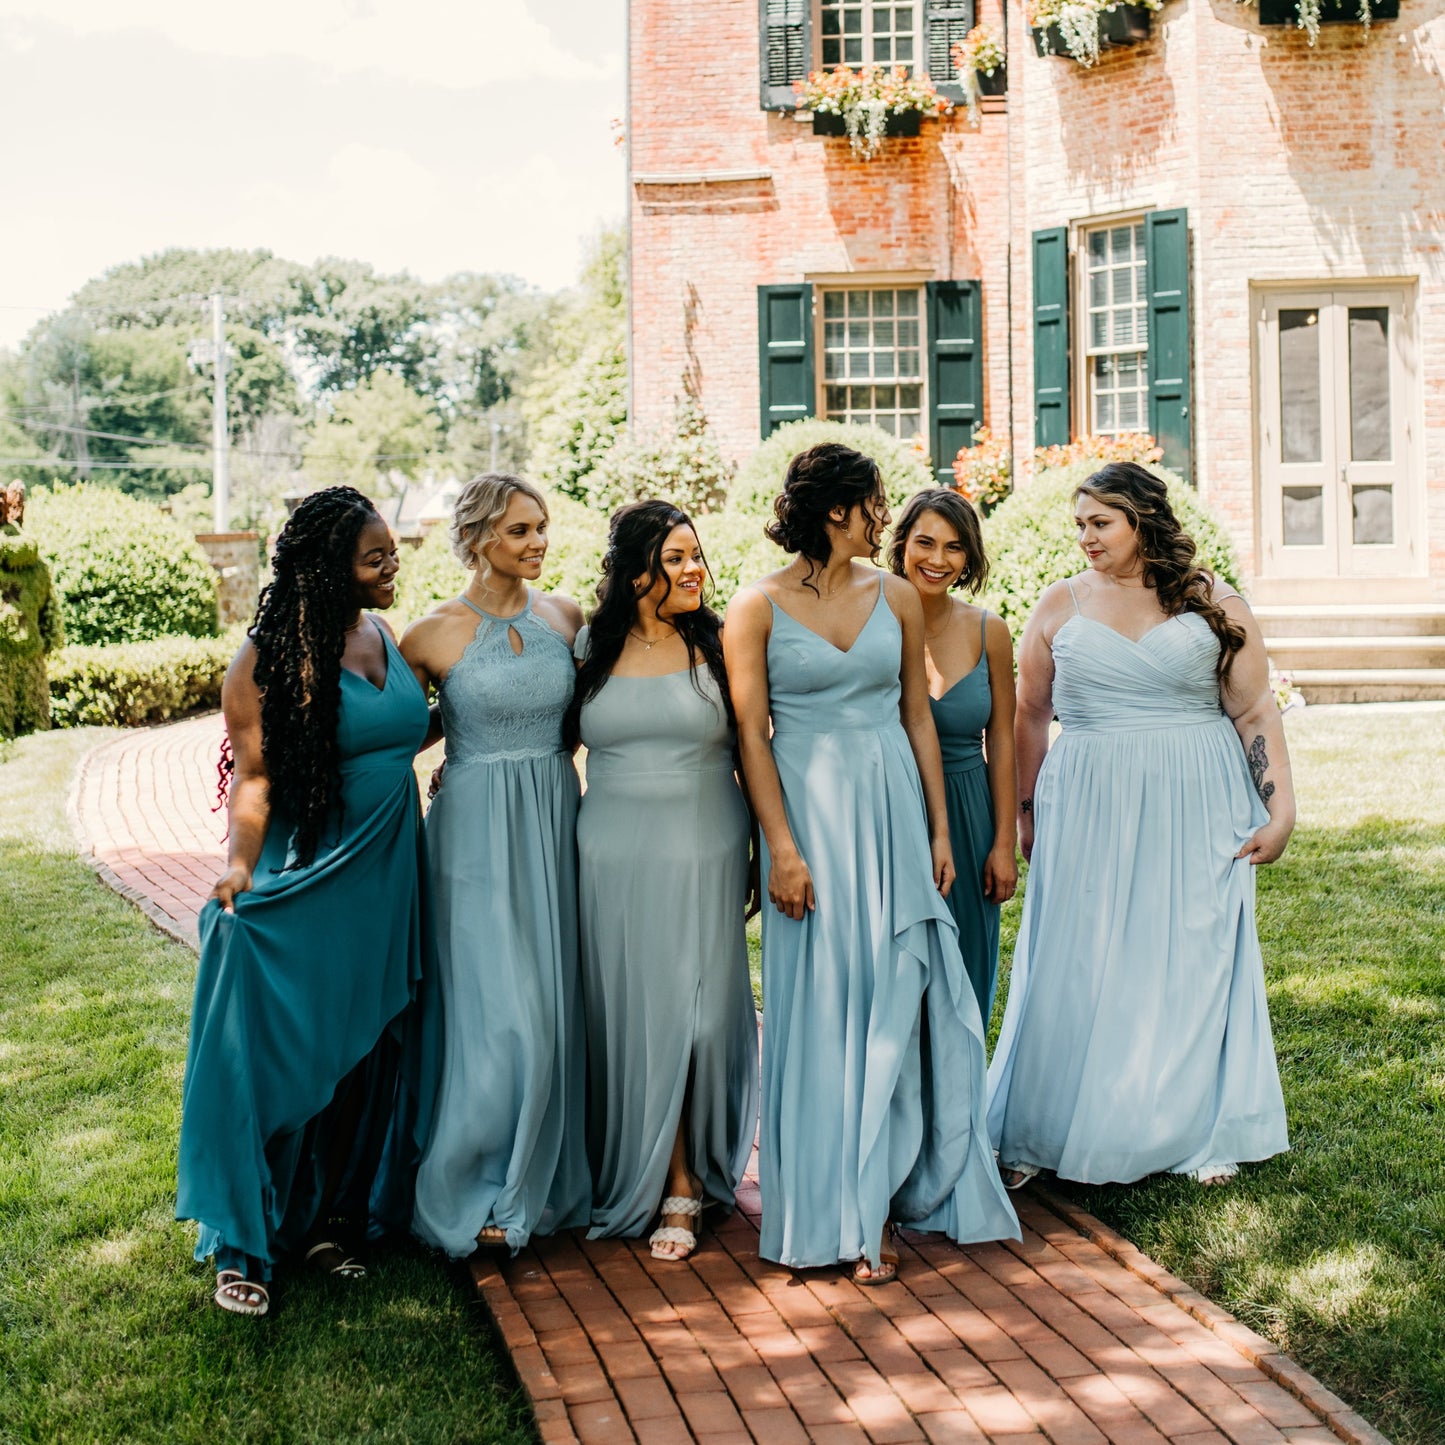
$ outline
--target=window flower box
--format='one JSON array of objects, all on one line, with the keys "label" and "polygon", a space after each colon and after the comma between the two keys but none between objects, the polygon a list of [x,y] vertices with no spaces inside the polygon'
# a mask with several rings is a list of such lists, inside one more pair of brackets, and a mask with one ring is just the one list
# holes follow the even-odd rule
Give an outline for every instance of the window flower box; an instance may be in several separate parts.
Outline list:
[{"label": "window flower box", "polygon": [[1037,55],[1068,57],[1087,67],[1096,63],[1102,50],[1137,45],[1148,39],[1151,32],[1151,14],[1163,3],[1141,4],[1116,3],[1104,6],[1092,0],[1043,0],[1032,9],[1030,27]]},{"label": "window flower box", "polygon": [[1000,66],[991,72],[978,72],[975,78],[980,96],[1003,96],[1008,93],[1006,67]]},{"label": "window flower box", "polygon": [[[1305,4],[1298,0],[1258,0],[1258,19],[1262,26],[1297,26],[1308,30],[1310,26]],[[1318,0],[1316,24],[1366,23],[1359,0]],[[1369,21],[1397,20],[1399,15],[1399,0],[1370,0],[1368,7]]]},{"label": "window flower box", "polygon": [[[889,137],[918,137],[921,132],[922,113],[916,110],[886,114],[882,134]],[[843,114],[814,111],[812,118],[813,135],[842,138],[848,135],[847,118]]]},{"label": "window flower box", "polygon": [[886,136],[919,136],[922,118],[941,115],[951,109],[951,102],[939,95],[929,77],[912,75],[906,66],[864,66],[858,70],[842,64],[827,72],[816,72],[793,84],[799,107],[812,110],[814,134],[847,136],[854,156],[865,161],[874,157]]}]

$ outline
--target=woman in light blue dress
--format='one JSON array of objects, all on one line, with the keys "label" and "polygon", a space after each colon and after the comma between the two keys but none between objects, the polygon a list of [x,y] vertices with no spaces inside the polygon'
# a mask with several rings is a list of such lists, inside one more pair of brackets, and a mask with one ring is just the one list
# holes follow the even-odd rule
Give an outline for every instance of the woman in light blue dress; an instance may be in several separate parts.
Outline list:
[{"label": "woman in light blue dress", "polygon": [[587,750],[587,784],[578,825],[581,947],[589,1062],[589,1145],[595,1181],[591,1237],[639,1236],[659,1213],[662,1221],[648,1242],[656,1259],[683,1259],[696,1248],[698,1219],[705,1204],[730,1208],[752,1150],[757,1118],[757,1031],[744,928],[749,889],[749,817],[735,775],[734,736],[718,619],[704,601],[708,569],[689,517],[664,501],[644,501],[623,508],[612,518],[597,611],[577,639],[579,667],[573,724]]},{"label": "woman in light blue dress", "polygon": [[437,688],[447,748],[445,775],[426,820],[438,941],[438,987],[429,995],[431,1051],[419,1068],[437,1087],[416,1179],[413,1229],[424,1240],[459,1258],[486,1244],[522,1248],[531,1236],[586,1223],[590,1196],[584,1129],[584,1053],[577,957],[575,839],[578,782],[561,730],[574,685],[571,645],[582,618],[575,602],[533,590],[547,548],[547,510],[541,493],[517,477],[490,473],[469,483],[458,499],[452,523],[453,548],[475,571],[465,594],[442,605],[406,631],[401,648],[420,682]]},{"label": "woman in light blue dress", "polygon": [[[1269,684],[1264,642],[1244,600],[1193,564],[1194,545],[1178,526],[1161,481],[1135,464],[1107,465],[1078,489],[1075,518],[1089,570],[1045,591],[1021,642],[1018,737],[1021,844],[1032,861],[1002,1030],[990,1073],[989,1125],[1011,1188],[1043,1168],[1084,1183],[1127,1182],[1164,1170],[1219,1184],[1234,1175],[1240,1162],[1267,1158],[1288,1147],[1285,1113],[1273,1049],[1255,918],[1255,867],[1281,855],[1294,824],[1294,797],[1282,724]],[[1063,732],[1051,748],[1048,731],[1056,713]]]},{"label": "woman in light blue dress", "polygon": [[952,1197],[960,1202],[959,1237],[971,1240],[1017,1237],[1018,1224],[1001,1187],[984,1128],[984,1034],[944,895],[953,879],[939,750],[928,706],[921,603],[910,584],[857,562],[876,557],[887,514],[879,472],[872,460],[846,447],[824,443],[792,458],[768,534],[797,560],[739,594],[731,602],[725,641],[745,774],[762,830],[771,910],[764,912],[762,1109],[759,1153],[763,1257],[798,1268],[853,1260],[859,1284],[884,1284],[896,1275],[896,1257],[884,1236],[888,1223],[925,1219]]},{"label": "woman in light blue dress", "polygon": [[395,541],[368,499],[347,486],[305,497],[278,537],[271,582],[261,596],[254,623],[227,675],[223,695],[228,740],[221,769],[230,794],[228,866],[199,917],[201,945],[182,1102],[177,1216],[200,1222],[196,1259],[215,1258],[217,1306],[243,1316],[267,1314],[273,1267],[289,1253],[339,1278],[356,1279],[366,1272],[353,1254],[366,1234],[372,1189],[395,1108],[410,1118],[415,1109],[396,1068],[413,1010],[409,1006],[430,967],[420,807],[411,761],[429,732],[427,705],[384,623],[365,610],[391,607],[398,564]]},{"label": "woman in light blue dress", "polygon": [[954,489],[939,487],[920,492],[907,502],[888,547],[891,570],[914,584],[923,607],[930,704],[942,755],[949,833],[958,875],[947,899],[959,932],[959,945],[986,1029],[991,1015],[998,970],[1000,905],[1012,897],[1017,884],[1016,823],[1017,788],[1013,736],[1015,701],[1013,650],[1009,629],[1002,619],[953,595],[959,587],[977,595],[989,575],[978,517],[970,503]]}]

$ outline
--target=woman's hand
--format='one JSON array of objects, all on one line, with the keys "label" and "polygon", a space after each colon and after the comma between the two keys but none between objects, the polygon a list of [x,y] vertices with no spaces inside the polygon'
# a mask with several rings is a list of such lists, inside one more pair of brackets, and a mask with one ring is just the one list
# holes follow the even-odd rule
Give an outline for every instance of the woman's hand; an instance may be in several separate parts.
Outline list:
[{"label": "woman's hand", "polygon": [[1267,864],[1277,860],[1284,852],[1293,828],[1292,822],[1272,820],[1257,831],[1236,855],[1236,859],[1248,859],[1252,865]]},{"label": "woman's hand", "polygon": [[986,858],[982,876],[984,897],[990,902],[1001,904],[1012,898],[1016,890],[1018,878],[1018,867],[1014,848],[1008,844],[996,844]]},{"label": "woman's hand", "polygon": [[446,763],[445,758],[431,773],[427,796],[429,800],[435,798],[441,787]]},{"label": "woman's hand", "polygon": [[209,896],[220,903],[223,911],[229,913],[234,913],[234,903],[237,895],[251,890],[253,886],[253,878],[251,870],[242,866],[231,866],[217,883]]},{"label": "woman's hand", "polygon": [[795,851],[787,854],[774,855],[771,865],[768,887],[769,898],[780,912],[795,920],[801,920],[806,912],[815,909],[814,887],[809,869],[799,854]]},{"label": "woman's hand", "polygon": [[933,838],[931,846],[933,873],[934,882],[941,896],[946,898],[956,877],[956,872],[949,838],[945,836]]},{"label": "woman's hand", "polygon": [[1018,816],[1018,841],[1019,851],[1026,862],[1030,862],[1034,843],[1034,820],[1031,806],[1028,811],[1021,810]]},{"label": "woman's hand", "polygon": [[755,848],[751,853],[749,859],[745,905],[745,923],[760,913],[762,905],[762,892],[760,872],[760,859]]}]

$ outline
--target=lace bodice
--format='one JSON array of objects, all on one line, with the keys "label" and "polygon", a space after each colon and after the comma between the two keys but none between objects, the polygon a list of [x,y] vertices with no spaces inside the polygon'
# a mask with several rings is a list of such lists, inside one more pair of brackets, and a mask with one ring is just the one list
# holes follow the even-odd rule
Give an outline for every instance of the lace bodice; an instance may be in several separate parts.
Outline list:
[{"label": "lace bodice", "polygon": [[[449,769],[474,762],[534,758],[562,751],[562,720],[573,693],[574,671],[569,647],[562,637],[533,612],[531,593],[521,613],[509,618],[495,617],[464,598],[459,599],[481,618],[474,638],[442,682],[439,692]],[[513,630],[522,641],[522,652],[516,653],[509,635]]]}]

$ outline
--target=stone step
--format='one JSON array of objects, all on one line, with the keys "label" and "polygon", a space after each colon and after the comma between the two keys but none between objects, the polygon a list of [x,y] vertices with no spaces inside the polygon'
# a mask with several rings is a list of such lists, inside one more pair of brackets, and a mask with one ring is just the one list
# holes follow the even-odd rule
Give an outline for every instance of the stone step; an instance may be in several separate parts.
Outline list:
[{"label": "stone step", "polygon": [[1416,636],[1445,637],[1445,604],[1399,604],[1377,603],[1350,606],[1330,605],[1262,605],[1252,608],[1266,639],[1275,637]]},{"label": "stone step", "polygon": [[1434,701],[1445,700],[1445,668],[1371,668],[1349,669],[1316,668],[1291,671],[1291,680],[1310,703],[1332,703]]},{"label": "stone step", "polygon": [[1395,669],[1445,669],[1445,635],[1407,636],[1401,635],[1347,636],[1267,636],[1264,643],[1275,668],[1290,672],[1300,669],[1369,670]]}]

